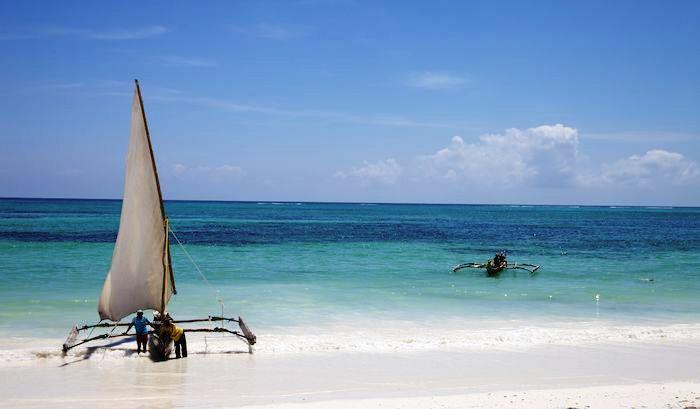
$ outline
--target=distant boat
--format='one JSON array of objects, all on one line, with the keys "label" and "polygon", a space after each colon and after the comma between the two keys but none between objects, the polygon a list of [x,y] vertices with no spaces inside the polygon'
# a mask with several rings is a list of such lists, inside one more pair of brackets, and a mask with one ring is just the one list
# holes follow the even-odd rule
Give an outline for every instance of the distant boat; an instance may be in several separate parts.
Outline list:
[{"label": "distant boat", "polygon": [[525,270],[533,274],[539,270],[540,266],[536,265],[522,263],[516,264],[508,264],[507,259],[507,251],[502,251],[497,253],[493,259],[489,259],[486,263],[476,263],[472,262],[468,263],[464,263],[454,266],[452,270],[455,273],[462,269],[468,268],[485,269],[488,276],[493,277],[498,276],[504,269],[520,269]]},{"label": "distant boat", "polygon": [[[131,130],[127,157],[125,183],[119,229],[113,253],[111,267],[105,280],[98,304],[100,323],[73,328],[63,346],[64,352],[74,347],[95,340],[128,335],[107,333],[79,340],[79,332],[91,328],[109,328],[130,325],[118,321],[138,310],[154,310],[165,316],[167,303],[176,290],[170,252],[168,219],[165,213],[157,170],[138,81],[136,81],[131,118]],[[186,332],[227,332],[245,340],[251,347],[257,340],[241,318],[211,317],[176,322],[187,322],[220,321],[222,326],[217,328],[185,329]],[[155,359],[167,359],[172,348],[172,341],[160,338],[155,331],[149,338],[149,351]],[[224,322],[237,322],[241,332],[229,330],[223,327]],[[102,323],[106,320],[113,323]]]}]

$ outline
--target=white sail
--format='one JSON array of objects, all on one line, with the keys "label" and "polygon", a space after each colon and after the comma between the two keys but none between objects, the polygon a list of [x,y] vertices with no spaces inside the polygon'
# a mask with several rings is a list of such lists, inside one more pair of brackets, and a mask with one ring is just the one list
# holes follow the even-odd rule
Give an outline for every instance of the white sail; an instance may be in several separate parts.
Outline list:
[{"label": "white sail", "polygon": [[128,151],[124,192],[119,229],[113,254],[111,267],[103,287],[98,306],[99,318],[117,321],[139,309],[163,310],[174,290],[174,284],[170,268],[167,229],[158,178],[139,89],[137,83],[133,101],[130,137]]}]

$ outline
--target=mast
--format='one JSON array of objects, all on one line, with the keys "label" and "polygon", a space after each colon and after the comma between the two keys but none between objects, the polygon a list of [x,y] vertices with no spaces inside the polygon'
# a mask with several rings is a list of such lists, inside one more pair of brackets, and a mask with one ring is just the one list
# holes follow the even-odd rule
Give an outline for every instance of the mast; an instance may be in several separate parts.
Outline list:
[{"label": "mast", "polygon": [[161,212],[161,216],[163,224],[165,237],[163,251],[163,282],[161,296],[160,312],[163,313],[165,310],[165,303],[167,282],[170,278],[174,294],[177,293],[175,288],[174,277],[172,270],[171,258],[169,248],[169,239],[168,241],[169,232],[168,221],[165,212],[160,183],[154,155],[146,116],[138,79],[134,80],[138,97],[146,135],[147,144],[149,149],[151,162],[155,178],[160,205]]},{"label": "mast", "polygon": [[162,196],[158,173],[155,161],[147,120],[143,103],[139,84],[137,79],[134,79],[140,107],[145,129],[147,142],[150,153],[150,156],[156,183],[157,187],[158,194],[160,201],[161,214],[164,221],[166,219]]}]

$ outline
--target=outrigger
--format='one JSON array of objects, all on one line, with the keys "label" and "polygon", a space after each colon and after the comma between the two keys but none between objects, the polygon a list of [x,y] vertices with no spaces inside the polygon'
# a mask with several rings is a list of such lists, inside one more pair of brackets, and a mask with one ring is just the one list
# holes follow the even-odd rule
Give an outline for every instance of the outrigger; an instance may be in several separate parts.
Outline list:
[{"label": "outrigger", "polygon": [[[201,319],[179,320],[174,320],[173,323],[180,323],[209,322],[213,324],[221,323],[221,327],[207,328],[185,328],[183,332],[205,332],[226,333],[234,335],[246,342],[249,346],[249,352],[253,353],[251,347],[256,343],[256,337],[247,326],[241,317],[233,318],[210,316],[207,318]],[[128,334],[122,333],[116,334],[106,333],[91,337],[80,339],[78,338],[81,331],[90,330],[97,328],[110,329],[114,329],[118,327],[129,327],[129,323],[116,322],[118,323],[100,323],[92,325],[74,326],[71,330],[62,348],[64,353],[73,348],[89,342],[99,340],[133,336],[133,334]],[[172,348],[172,343],[161,339],[156,331],[149,331],[149,350],[153,359],[167,359]],[[241,331],[232,330],[224,328],[225,322],[234,322],[238,324]]]},{"label": "outrigger", "polygon": [[[133,336],[125,333],[113,334],[117,328],[130,325],[119,321],[139,310],[154,310],[154,315],[167,318],[166,306],[172,295],[177,294],[171,260],[169,239],[170,233],[182,247],[182,244],[170,227],[165,212],[157,170],[138,81],[135,81],[135,90],[132,107],[131,126],[124,189],[119,228],[111,263],[98,303],[99,323],[92,325],[73,326],[62,348],[64,352],[89,342],[104,339]],[[250,354],[257,338],[241,318],[229,318],[224,316],[222,303],[222,315],[205,318],[173,321],[179,323],[208,322],[218,326],[211,328],[185,328],[184,332],[211,332],[231,334],[247,342]],[[168,359],[174,342],[159,331],[158,321],[154,319],[154,331],[150,332],[148,347],[152,357],[157,360]],[[91,336],[93,329],[112,330],[108,333]],[[225,328],[225,323],[237,323],[240,331]],[[79,338],[81,331],[91,330],[83,339]],[[191,259],[183,246],[184,253]]]},{"label": "outrigger", "polygon": [[535,273],[541,266],[531,264],[521,263],[508,264],[506,251],[501,251],[495,254],[494,259],[490,259],[485,263],[473,263],[475,262],[459,264],[453,267],[452,271],[455,272],[465,268],[486,269],[487,275],[490,276],[496,276],[506,269],[521,269],[527,271],[531,274]]}]

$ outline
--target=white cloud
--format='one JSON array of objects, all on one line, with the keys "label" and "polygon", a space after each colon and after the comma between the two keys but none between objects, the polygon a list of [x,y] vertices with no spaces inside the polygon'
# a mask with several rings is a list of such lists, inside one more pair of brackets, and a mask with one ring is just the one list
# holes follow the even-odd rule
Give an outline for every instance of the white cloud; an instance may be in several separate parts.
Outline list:
[{"label": "white cloud", "polygon": [[216,61],[210,59],[191,57],[187,57],[172,55],[155,56],[151,61],[156,64],[167,66],[192,67],[214,67],[218,65]]},{"label": "white cloud", "polygon": [[239,179],[246,174],[241,167],[227,164],[218,166],[201,166],[189,167],[183,164],[179,163],[172,166],[172,173],[177,177],[182,179],[189,178],[196,178],[205,179],[211,182],[222,182]]},{"label": "white cloud", "polygon": [[236,28],[236,31],[245,34],[256,37],[270,40],[285,41],[305,36],[307,34],[307,30],[300,27],[295,27],[275,25],[273,24],[261,23],[252,27]]},{"label": "white cloud", "polygon": [[681,184],[697,180],[700,176],[700,169],[696,163],[686,158],[680,153],[657,149],[647,151],[644,155],[633,155],[610,164],[603,165],[600,174],[584,179],[585,183],[593,185],[598,184],[622,185],[644,187],[667,184]]},{"label": "white cloud", "polygon": [[348,179],[357,181],[363,185],[375,184],[390,185],[397,183],[399,180],[403,171],[402,167],[398,164],[396,160],[390,158],[386,160],[381,160],[374,163],[364,162],[363,166],[359,167],[354,167],[346,172],[337,172],[334,176],[340,179]]},{"label": "white cloud", "polygon": [[34,39],[48,37],[53,37],[76,36],[98,40],[133,40],[146,38],[163,34],[170,30],[164,26],[156,25],[147,27],[135,28],[105,29],[99,30],[63,27],[35,28],[19,33],[0,33],[0,41]]},{"label": "white cloud", "polygon": [[[433,121],[401,116],[381,114],[361,114],[321,109],[298,109],[282,108],[266,105],[251,104],[230,99],[195,96],[188,92],[176,89],[148,85],[147,97],[148,101],[156,101],[172,104],[184,104],[215,109],[228,112],[256,115],[267,115],[291,119],[300,119],[310,118],[332,122],[354,123],[373,126],[408,128],[427,128],[464,129],[470,126],[466,123],[457,123]],[[64,91],[73,88],[84,88],[90,92],[105,96],[129,97],[133,95],[131,91],[133,83],[126,81],[100,80],[95,81],[68,83],[39,83],[35,87],[47,90]],[[150,63],[175,64],[203,67],[217,65],[216,61],[204,59],[172,56],[166,57],[161,56],[152,58]]]},{"label": "white cloud", "polygon": [[[281,109],[274,107],[259,105],[253,105],[225,99],[188,96],[181,92],[175,93],[170,93],[158,95],[149,95],[149,100],[156,100],[168,103],[182,103],[213,108],[225,111],[241,113],[260,114],[291,118],[314,118],[334,121],[393,127],[405,127],[412,128],[416,127],[433,128],[452,128],[463,127],[463,125],[447,123],[424,121],[403,117],[379,115],[359,115],[351,113],[312,109],[302,110]],[[109,95],[120,95],[110,91],[102,94]]]},{"label": "white cloud", "polygon": [[178,176],[182,175],[187,171],[187,167],[185,165],[178,163],[173,166],[173,173]]},{"label": "white cloud", "polygon": [[432,154],[420,158],[421,178],[436,178],[454,182],[458,181],[501,188],[525,184],[537,186],[559,186],[571,183],[574,179],[578,158],[578,131],[558,123],[557,125],[545,125],[525,130],[509,129],[503,133],[481,136],[478,143],[465,143],[461,137],[455,136],[450,145]]},{"label": "white cloud", "polygon": [[434,72],[415,73],[410,75],[406,78],[405,84],[409,86],[415,87],[427,90],[442,90],[458,88],[466,83],[467,81],[464,77],[453,73],[441,71]]},{"label": "white cloud", "polygon": [[22,33],[24,34],[16,33],[0,33],[0,41],[22,40],[35,38],[38,37],[34,34],[30,33]]},{"label": "white cloud", "polygon": [[501,133],[481,136],[476,143],[468,143],[458,136],[454,136],[450,145],[430,155],[420,156],[413,166],[406,169],[407,178],[417,183],[440,182],[468,187],[504,190],[533,187],[551,187],[590,188],[617,186],[640,187],[662,187],[666,185],[682,185],[700,181],[700,166],[680,153],[659,149],[653,149],[641,155],[634,155],[609,163],[590,165],[579,155],[579,132],[573,128],[558,124],[540,126],[523,130],[512,128]]},{"label": "white cloud", "polygon": [[100,40],[131,40],[140,39],[160,35],[170,31],[165,27],[157,25],[143,28],[120,29],[100,31],[90,31],[86,33],[87,37]]},{"label": "white cloud", "polygon": [[[458,128],[463,129],[469,125],[462,123],[457,123],[426,121],[407,117],[377,114],[373,115],[366,115],[335,111],[311,109],[286,109],[263,105],[256,105],[227,99],[195,96],[180,90],[149,85],[147,100],[173,104],[186,104],[237,113],[268,115],[293,119],[308,118],[338,122],[355,123],[374,126],[416,128],[446,128],[451,129]],[[40,83],[35,87],[47,90],[65,90],[73,88],[85,88],[104,96],[132,97],[131,91],[132,83],[120,81],[103,81],[84,83]],[[194,59],[189,61],[171,60],[172,64],[179,63],[194,66],[205,66],[210,63],[216,64],[216,61]],[[153,58],[152,62],[159,61]]]},{"label": "white cloud", "polygon": [[673,132],[663,131],[624,131],[620,132],[598,133],[586,133],[582,139],[589,140],[615,141],[630,142],[683,142],[696,140],[700,140],[700,134],[694,133]]},{"label": "white cloud", "polygon": [[444,123],[424,121],[420,121],[409,118],[394,116],[377,116],[379,117],[369,118],[365,121],[370,124],[398,127],[417,127],[440,128],[452,128],[456,126]]},{"label": "white cloud", "polygon": [[52,90],[67,90],[81,88],[85,86],[84,82],[65,82],[61,83],[55,82],[51,83],[47,82],[36,84],[35,88],[39,89]]}]

